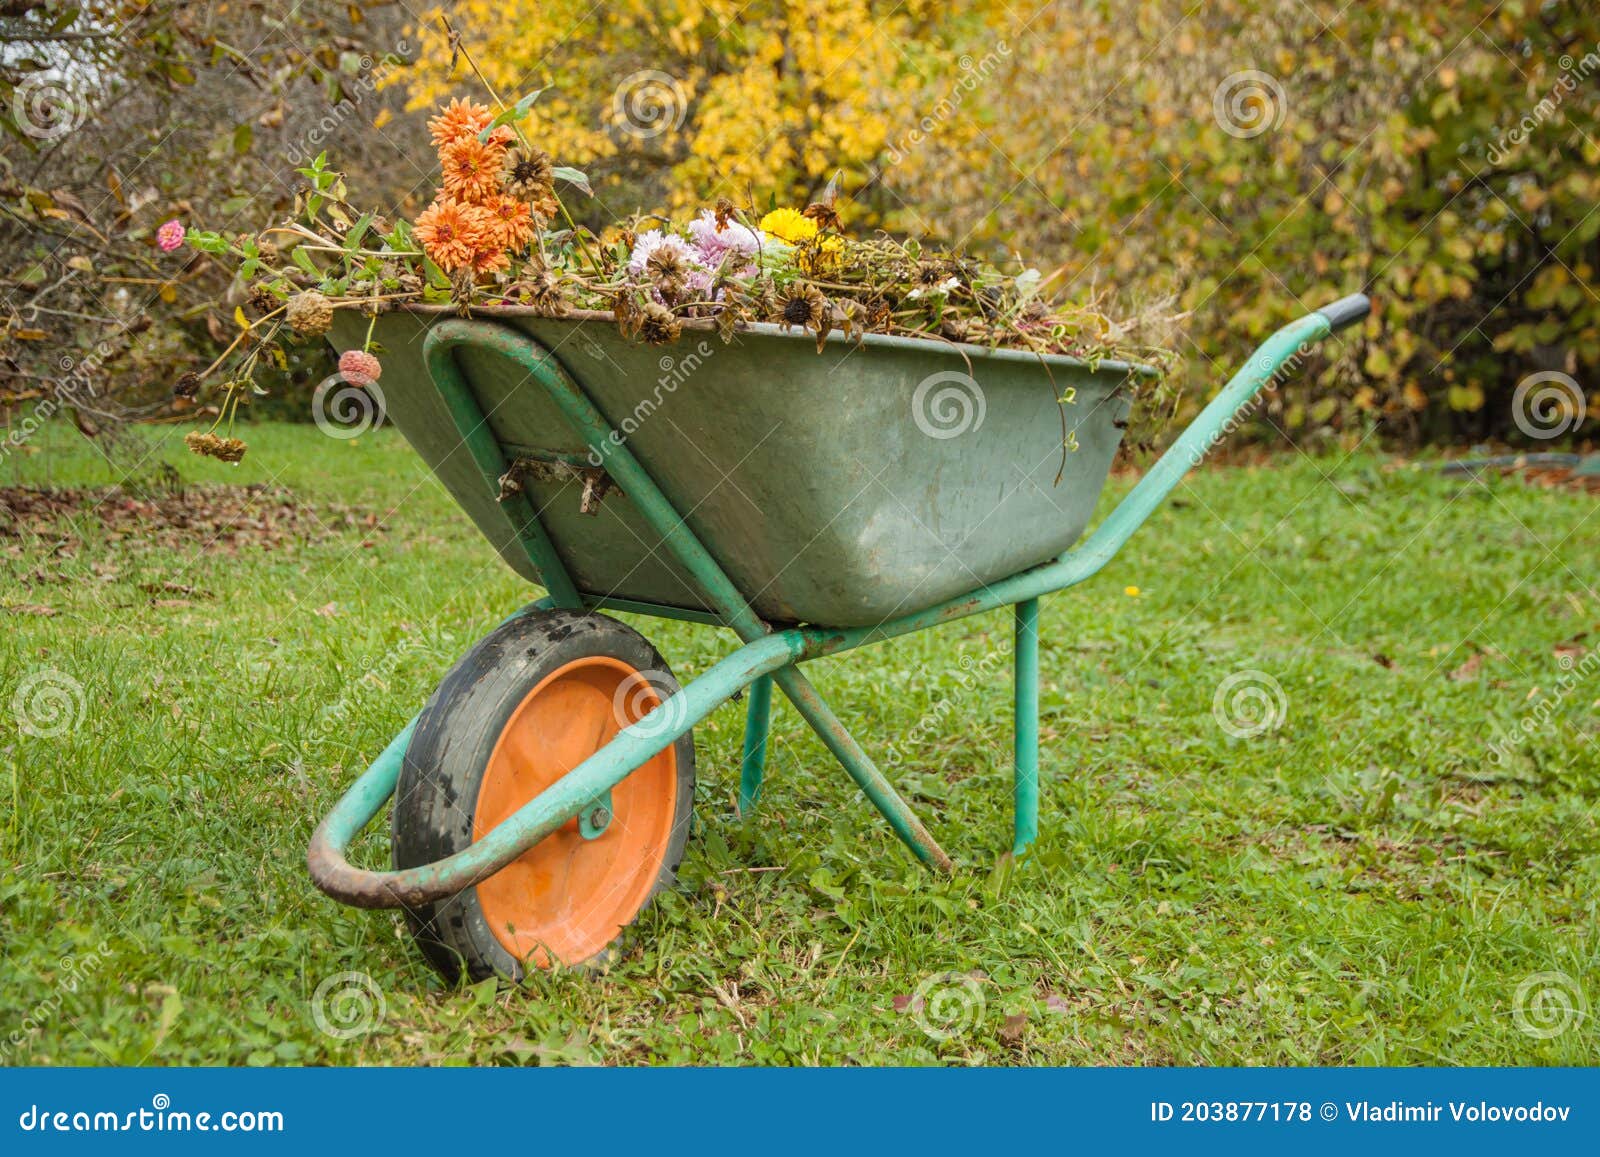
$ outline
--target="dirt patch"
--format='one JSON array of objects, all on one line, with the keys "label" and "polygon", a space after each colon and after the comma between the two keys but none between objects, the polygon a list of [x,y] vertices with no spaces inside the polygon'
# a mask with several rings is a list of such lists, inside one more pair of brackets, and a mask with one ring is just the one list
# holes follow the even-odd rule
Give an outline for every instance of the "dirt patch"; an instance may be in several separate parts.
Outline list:
[{"label": "dirt patch", "polygon": [[146,490],[121,487],[87,488],[0,487],[0,557],[22,558],[24,551],[47,545],[56,554],[73,554],[86,538],[126,547],[197,550],[230,555],[246,548],[274,549],[356,533],[371,537],[383,531],[376,514],[340,504],[311,504],[284,488],[258,484],[243,486],[205,484],[167,490]]}]

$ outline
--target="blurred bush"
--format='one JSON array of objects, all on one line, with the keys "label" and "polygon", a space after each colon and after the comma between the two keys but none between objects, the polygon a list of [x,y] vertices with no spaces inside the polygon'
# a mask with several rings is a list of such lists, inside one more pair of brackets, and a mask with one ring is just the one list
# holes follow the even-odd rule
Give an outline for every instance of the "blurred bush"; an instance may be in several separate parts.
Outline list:
[{"label": "blurred bush", "polygon": [[[717,198],[802,205],[839,174],[849,228],[883,229],[1039,265],[1075,296],[1108,296],[1123,313],[1174,312],[1190,408],[1216,387],[1252,343],[1295,314],[1360,287],[1378,299],[1380,317],[1268,399],[1260,416],[1296,439],[1381,437],[1407,443],[1523,437],[1510,398],[1529,374],[1554,371],[1592,388],[1600,368],[1600,144],[1600,9],[1586,0],[1323,3],[1306,0],[1039,2],[1027,0],[465,0],[429,10],[379,3],[0,3],[0,246],[0,410],[11,418],[65,405],[88,428],[168,406],[172,381],[232,340],[241,288],[207,259],[154,247],[155,227],[173,217],[218,230],[259,230],[292,202],[296,167],[325,148],[361,199],[386,212],[415,212],[435,180],[422,111],[452,94],[516,96],[546,86],[526,128],[561,160],[588,170],[598,194],[580,212],[597,229],[639,210],[684,211]],[[314,351],[290,378],[313,383],[325,368]]]},{"label": "blurred bush", "polygon": [[[1128,311],[1177,295],[1192,404],[1218,385],[1248,346],[1295,314],[1362,287],[1377,299],[1381,316],[1334,360],[1314,364],[1263,409],[1299,440],[1321,432],[1365,433],[1381,415],[1386,436],[1411,441],[1517,437],[1510,394],[1529,373],[1556,370],[1592,387],[1600,364],[1600,212],[1600,8],[1588,0],[1542,3],[1255,0],[1100,2],[765,0],[468,0],[447,8],[491,86],[509,92],[552,85],[535,109],[532,132],[597,180],[596,224],[634,210],[707,204],[718,194],[802,203],[842,170],[854,229],[889,229],[1059,265],[1062,282],[1082,294],[1113,293]],[[456,67],[436,10],[418,22],[419,67],[402,77],[420,107],[480,81]]]},{"label": "blurred bush", "polygon": [[[0,289],[0,421],[0,453],[19,447],[42,420],[64,411],[86,432],[110,436],[129,418],[171,415],[177,375],[204,365],[238,334],[233,312],[242,294],[228,270],[184,247],[168,254],[156,247],[156,229],[168,219],[218,229],[255,230],[286,214],[298,179],[293,170],[323,148],[335,149],[352,168],[378,169],[384,185],[398,186],[397,173],[424,182],[428,174],[409,165],[416,141],[373,127],[384,105],[398,102],[377,92],[384,74],[403,65],[409,53],[399,12],[387,5],[308,0],[300,3],[153,4],[107,1],[81,3],[0,1]],[[310,351],[290,376],[314,381],[327,372],[321,351]]]}]

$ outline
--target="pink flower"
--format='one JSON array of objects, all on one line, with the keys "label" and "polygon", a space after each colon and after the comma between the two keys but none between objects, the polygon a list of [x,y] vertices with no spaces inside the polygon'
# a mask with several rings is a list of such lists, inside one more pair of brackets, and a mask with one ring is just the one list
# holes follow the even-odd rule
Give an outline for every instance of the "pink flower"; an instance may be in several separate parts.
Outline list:
[{"label": "pink flower", "polygon": [[179,220],[173,219],[161,225],[157,232],[157,244],[162,251],[170,253],[180,247],[185,240],[186,232],[184,225]]},{"label": "pink flower", "polygon": [[688,230],[705,265],[717,268],[730,253],[749,258],[761,252],[765,239],[760,232],[735,221],[729,221],[719,229],[714,212],[706,210],[688,224]]},{"label": "pink flower", "polygon": [[352,349],[344,352],[339,359],[339,372],[351,383],[358,386],[367,386],[376,381],[381,375],[381,365],[378,359],[369,353],[359,350]]}]

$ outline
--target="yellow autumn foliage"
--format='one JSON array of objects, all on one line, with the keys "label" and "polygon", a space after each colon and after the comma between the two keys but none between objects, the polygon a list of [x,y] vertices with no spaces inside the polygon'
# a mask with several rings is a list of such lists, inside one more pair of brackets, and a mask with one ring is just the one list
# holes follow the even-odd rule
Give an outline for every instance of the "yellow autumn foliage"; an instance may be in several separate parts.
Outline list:
[{"label": "yellow autumn foliage", "polygon": [[[1370,290],[1382,316],[1308,365],[1260,411],[1281,430],[1359,433],[1377,417],[1407,438],[1510,433],[1511,392],[1531,372],[1560,371],[1593,390],[1600,377],[1600,146],[1600,9],[1580,0],[1486,2],[1378,0],[1319,14],[1298,0],[1057,0],[1053,2],[838,0],[539,0],[463,0],[446,11],[491,86],[506,100],[548,84],[524,128],[556,156],[589,172],[598,197],[577,211],[597,229],[637,211],[683,211],[726,195],[761,208],[803,204],[838,174],[846,223],[859,232],[877,227],[1037,265],[1078,296],[1115,299],[1124,312],[1164,299],[1183,318],[1178,336],[1196,398],[1209,394],[1247,347],[1288,319],[1347,291]],[[481,86],[452,55],[434,10],[421,19],[419,63],[403,77],[415,108]]]}]

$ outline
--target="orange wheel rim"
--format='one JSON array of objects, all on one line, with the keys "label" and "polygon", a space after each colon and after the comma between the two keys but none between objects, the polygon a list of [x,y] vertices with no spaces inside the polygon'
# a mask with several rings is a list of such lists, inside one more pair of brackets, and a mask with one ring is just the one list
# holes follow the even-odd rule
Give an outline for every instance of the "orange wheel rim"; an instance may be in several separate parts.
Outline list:
[{"label": "orange wheel rim", "polygon": [[[583,962],[603,950],[642,907],[658,879],[670,844],[678,800],[677,753],[673,743],[611,789],[611,823],[594,839],[584,839],[574,818],[475,888],[480,906],[492,934],[513,957],[541,968]],[[633,666],[612,657],[594,656],[572,661],[543,678],[512,712],[488,760],[475,807],[473,837],[479,839],[660,702],[660,697]]]}]

